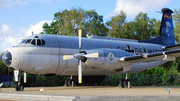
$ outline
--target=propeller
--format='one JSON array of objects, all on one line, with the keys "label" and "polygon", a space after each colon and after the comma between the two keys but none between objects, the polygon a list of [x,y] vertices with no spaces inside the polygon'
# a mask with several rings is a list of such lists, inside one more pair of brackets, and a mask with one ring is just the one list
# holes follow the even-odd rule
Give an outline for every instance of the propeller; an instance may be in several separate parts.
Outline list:
[{"label": "propeller", "polygon": [[87,58],[95,58],[99,57],[99,56],[98,52],[91,52],[87,54],[85,53],[87,52],[81,51],[81,35],[82,31],[80,30],[78,30],[79,42],[79,53],[72,55],[65,55],[63,56],[63,60],[74,59],[74,58],[78,59],[78,82],[81,83],[82,83],[82,62],[86,61]]}]

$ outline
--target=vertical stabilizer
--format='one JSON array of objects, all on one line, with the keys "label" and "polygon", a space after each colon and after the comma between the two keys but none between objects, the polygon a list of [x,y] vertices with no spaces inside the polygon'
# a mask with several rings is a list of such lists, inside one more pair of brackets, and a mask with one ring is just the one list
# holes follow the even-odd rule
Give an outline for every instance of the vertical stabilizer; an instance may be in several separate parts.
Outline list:
[{"label": "vertical stabilizer", "polygon": [[173,27],[172,16],[173,11],[168,8],[164,8],[161,10],[163,14],[160,28],[159,35],[158,37],[153,39],[147,40],[140,40],[139,42],[149,43],[158,44],[164,45],[167,46],[175,45],[174,29]]}]

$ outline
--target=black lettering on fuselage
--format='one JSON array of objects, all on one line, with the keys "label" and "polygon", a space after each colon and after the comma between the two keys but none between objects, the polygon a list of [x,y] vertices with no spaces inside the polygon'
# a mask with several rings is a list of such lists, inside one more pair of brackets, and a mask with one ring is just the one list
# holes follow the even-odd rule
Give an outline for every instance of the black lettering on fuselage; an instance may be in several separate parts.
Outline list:
[{"label": "black lettering on fuselage", "polygon": [[123,47],[117,46],[117,49],[124,50],[130,53],[132,53],[136,55],[143,55],[145,53],[149,53],[160,52],[163,50],[154,49],[140,48],[135,48],[137,47],[133,48],[129,45],[125,46],[127,47]]},{"label": "black lettering on fuselage", "polygon": [[152,50],[150,49],[148,49],[148,53],[152,53]]},{"label": "black lettering on fuselage", "polygon": [[135,55],[138,55],[139,53],[139,52],[138,48],[135,48]]},{"label": "black lettering on fuselage", "polygon": [[124,50],[130,53],[134,53],[133,47],[132,49],[130,45],[125,46],[128,47]]}]

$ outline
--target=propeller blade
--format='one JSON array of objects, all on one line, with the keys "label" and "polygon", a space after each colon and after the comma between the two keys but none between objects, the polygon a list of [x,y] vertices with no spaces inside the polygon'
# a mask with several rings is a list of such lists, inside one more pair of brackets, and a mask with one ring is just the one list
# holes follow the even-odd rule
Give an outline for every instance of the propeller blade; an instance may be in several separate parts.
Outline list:
[{"label": "propeller blade", "polygon": [[2,56],[0,56],[0,59],[2,59]]},{"label": "propeller blade", "polygon": [[78,30],[79,40],[79,54],[81,51],[81,36],[82,30]]},{"label": "propeller blade", "polygon": [[[82,63],[80,59],[79,59],[78,72],[78,79],[79,83],[82,83]],[[82,30],[78,30],[79,40],[79,54],[81,51],[81,36]],[[75,54],[75,57],[81,57],[78,55],[76,56]],[[81,56],[82,56],[82,55],[81,54]]]},{"label": "propeller blade", "polygon": [[78,82],[81,83],[82,83],[82,64],[81,60],[79,60],[78,71]]},{"label": "propeller blade", "polygon": [[84,56],[88,58],[95,58],[99,57],[98,52],[94,53],[93,53],[82,55],[83,56]]},{"label": "propeller blade", "polygon": [[63,55],[63,60],[73,59],[75,57],[72,55]]}]

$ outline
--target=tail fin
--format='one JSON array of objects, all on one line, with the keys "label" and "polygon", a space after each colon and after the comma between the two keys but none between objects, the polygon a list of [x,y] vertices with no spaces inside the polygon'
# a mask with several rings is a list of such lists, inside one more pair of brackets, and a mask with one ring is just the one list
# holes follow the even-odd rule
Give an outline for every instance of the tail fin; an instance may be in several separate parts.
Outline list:
[{"label": "tail fin", "polygon": [[173,27],[172,16],[173,11],[168,8],[164,8],[161,10],[163,13],[160,29],[159,34],[159,35],[158,37],[153,39],[147,40],[140,40],[139,42],[149,43],[158,44],[164,45],[167,46],[175,45],[174,29]]}]

